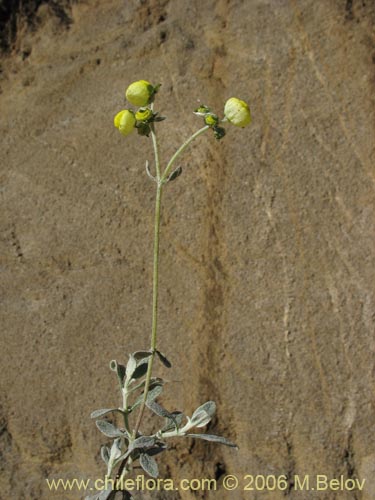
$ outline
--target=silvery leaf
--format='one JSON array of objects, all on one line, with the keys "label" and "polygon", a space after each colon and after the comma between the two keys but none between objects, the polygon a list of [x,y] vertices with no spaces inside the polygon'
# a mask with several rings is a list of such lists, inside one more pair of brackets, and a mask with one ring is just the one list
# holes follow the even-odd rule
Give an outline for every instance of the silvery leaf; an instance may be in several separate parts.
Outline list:
[{"label": "silvery leaf", "polygon": [[167,421],[166,425],[162,428],[162,432],[166,432],[180,427],[181,424],[184,417],[184,413],[177,411],[173,411],[175,412],[170,413],[170,417],[167,417]]},{"label": "silvery leaf", "polygon": [[214,401],[208,401],[196,409],[192,416],[192,418],[193,420],[196,413],[204,411],[205,412],[211,417],[215,414],[216,409],[216,405]]},{"label": "silvery leaf", "polygon": [[117,361],[115,360],[111,360],[109,364],[111,370],[116,372],[117,370]]},{"label": "silvery leaf", "polygon": [[[164,385],[164,383],[165,383],[163,379],[156,377],[151,377],[150,382],[149,390],[150,390],[157,385]],[[144,378],[139,384],[132,388],[133,389],[129,392],[132,392],[139,389],[143,389],[145,385],[146,381]]]},{"label": "silvery leaf", "polygon": [[220,436],[205,434],[186,434],[187,437],[190,437],[197,438],[209,441],[214,442],[232,447],[237,448],[239,447],[225,438]]},{"label": "silvery leaf", "polygon": [[135,380],[140,378],[146,374],[148,368],[148,364],[147,359],[145,359],[140,362],[134,371],[131,378]]},{"label": "silvery leaf", "polygon": [[119,429],[109,422],[108,422],[104,420],[98,420],[97,419],[96,424],[99,430],[106,436],[111,438],[120,437],[124,437],[124,433]]},{"label": "silvery leaf", "polygon": [[151,477],[156,478],[158,477],[159,473],[157,464],[154,458],[145,453],[141,453],[140,458],[139,457],[140,464],[144,471],[150,475]]},{"label": "silvery leaf", "polygon": [[98,418],[103,416],[111,412],[118,412],[123,413],[121,409],[117,408],[113,408],[111,409],[99,409],[92,412],[90,417],[94,419],[94,418]]},{"label": "silvery leaf", "polygon": [[167,418],[171,418],[171,414],[157,403],[154,401],[150,402],[146,401],[146,406],[156,414],[159,416]]},{"label": "silvery leaf", "polygon": [[211,418],[205,411],[200,411],[198,412],[196,411],[191,419],[191,427],[196,427],[200,428],[205,426],[206,425],[210,422]]},{"label": "silvery leaf", "polygon": [[133,374],[135,370],[137,367],[137,362],[133,355],[131,354],[130,353],[128,362],[126,366],[126,377],[127,381],[129,381],[133,378]]},{"label": "silvery leaf", "polygon": [[204,426],[208,424],[214,414],[216,410],[216,404],[212,401],[208,401],[196,409],[191,418],[191,422],[192,426],[195,426],[199,428]]},{"label": "silvery leaf", "polygon": [[[147,395],[147,402],[151,403],[153,401],[160,395],[163,389],[163,388],[160,384],[156,385],[150,390],[149,391]],[[141,394],[132,406],[132,411],[137,407],[143,402],[143,394]]]},{"label": "silvery leaf", "polygon": [[163,389],[163,385],[159,383],[153,383],[155,384],[150,384],[150,388],[147,395],[147,401],[153,401],[162,393]]},{"label": "silvery leaf", "polygon": [[116,360],[111,360],[110,365],[109,365],[111,370],[116,372],[121,386],[123,385],[123,383],[126,373],[125,366],[121,364],[118,364]]},{"label": "silvery leaf", "polygon": [[152,352],[148,350],[149,351],[144,350],[146,351],[137,351],[133,353],[133,357],[137,360],[135,361],[139,361],[143,359],[146,359],[152,355]]},{"label": "silvery leaf", "polygon": [[132,442],[130,447],[132,450],[138,448],[147,448],[151,447],[155,445],[156,440],[154,437],[148,436],[141,436],[137,438]]},{"label": "silvery leaf", "polygon": [[114,440],[114,441],[111,448],[110,453],[108,464],[107,463],[108,467],[107,476],[109,477],[111,476],[112,470],[116,465],[118,460],[121,456],[122,453],[121,448],[121,440],[122,439],[118,438]]},{"label": "silvery leaf", "polygon": [[108,447],[106,446],[102,446],[101,449],[101,457],[107,466],[110,456],[110,451]]}]

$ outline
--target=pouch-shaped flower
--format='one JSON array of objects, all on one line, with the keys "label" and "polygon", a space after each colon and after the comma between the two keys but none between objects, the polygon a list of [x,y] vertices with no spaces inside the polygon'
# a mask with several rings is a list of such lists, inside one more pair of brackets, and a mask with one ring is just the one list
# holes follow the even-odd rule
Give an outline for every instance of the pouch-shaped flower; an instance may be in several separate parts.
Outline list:
[{"label": "pouch-shaped flower", "polygon": [[248,125],[251,121],[251,116],[249,107],[246,102],[234,97],[228,99],[225,105],[224,110],[224,114],[228,121],[234,125],[240,127],[244,127]]},{"label": "pouch-shaped flower", "polygon": [[117,129],[125,136],[129,135],[134,129],[136,121],[133,112],[129,110],[123,110],[116,114],[114,118],[114,124]]}]

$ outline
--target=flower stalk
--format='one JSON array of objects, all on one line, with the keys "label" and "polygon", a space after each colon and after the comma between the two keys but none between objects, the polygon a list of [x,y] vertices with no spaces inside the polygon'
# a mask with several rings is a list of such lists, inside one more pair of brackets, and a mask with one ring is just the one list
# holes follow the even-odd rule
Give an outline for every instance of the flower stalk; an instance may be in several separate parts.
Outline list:
[{"label": "flower stalk", "polygon": [[157,348],[158,303],[159,287],[159,258],[160,236],[161,205],[163,186],[167,179],[171,169],[177,159],[194,140],[209,129],[210,127],[206,125],[190,136],[181,146],[170,159],[162,175],[160,171],[159,149],[154,124],[151,125],[151,133],[153,145],[155,161],[156,177],[157,184],[155,206],[154,231],[153,275],[153,293],[152,316],[151,348],[150,346],[151,355],[149,358],[143,399],[134,431],[133,436],[136,437],[140,427],[143,416],[149,390],[152,373],[153,364]]},{"label": "flower stalk", "polygon": [[[161,207],[162,189],[162,184],[160,181],[160,176],[157,172],[157,185],[155,207],[154,236],[153,274],[153,294],[152,317],[151,348],[151,356],[149,357],[143,399],[137,420],[134,432],[134,437],[136,437],[142,420],[149,390],[154,359],[157,347],[157,335],[158,313],[158,302],[159,280],[159,252],[160,230]],[[155,153],[155,160],[156,158],[156,151]]]}]

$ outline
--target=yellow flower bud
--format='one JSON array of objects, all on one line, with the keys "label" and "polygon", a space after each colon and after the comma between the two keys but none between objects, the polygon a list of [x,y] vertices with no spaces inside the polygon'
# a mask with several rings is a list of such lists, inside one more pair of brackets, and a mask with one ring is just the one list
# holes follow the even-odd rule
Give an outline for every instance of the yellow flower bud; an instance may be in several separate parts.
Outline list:
[{"label": "yellow flower bud", "polygon": [[149,108],[140,108],[135,114],[135,116],[136,120],[141,121],[145,121],[152,117],[153,115],[153,113],[151,109]]},{"label": "yellow flower bud", "polygon": [[154,93],[154,88],[149,82],[144,80],[141,80],[130,84],[126,91],[126,97],[128,101],[132,104],[136,106],[145,106],[149,104],[150,100]]},{"label": "yellow flower bud", "polygon": [[134,129],[136,121],[133,112],[128,110],[123,110],[116,114],[114,118],[114,124],[117,129],[125,136],[129,135]]},{"label": "yellow flower bud", "polygon": [[251,121],[251,116],[249,107],[246,102],[234,97],[228,99],[225,105],[224,110],[224,114],[228,121],[234,125],[240,127],[244,127],[248,125]]}]

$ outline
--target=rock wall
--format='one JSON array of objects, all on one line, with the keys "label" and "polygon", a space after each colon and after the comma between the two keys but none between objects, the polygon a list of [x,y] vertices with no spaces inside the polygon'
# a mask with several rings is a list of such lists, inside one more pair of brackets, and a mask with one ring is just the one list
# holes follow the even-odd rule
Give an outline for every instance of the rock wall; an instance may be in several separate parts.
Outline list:
[{"label": "rock wall", "polygon": [[[218,414],[209,431],[225,435],[240,445],[239,451],[202,442],[180,441],[158,459],[162,477],[181,478],[218,477],[219,491],[153,493],[151,498],[311,499],[370,500],[375,498],[374,337],[375,230],[374,41],[375,7],[371,1],[255,0],[142,0],[88,0],[80,2],[35,2],[31,20],[16,14],[16,35],[1,59],[0,129],[1,201],[1,405],[0,409],[1,499],[77,499],[78,492],[49,492],[45,477],[100,478],[104,471],[98,452],[105,440],[89,417],[91,410],[118,404],[117,383],[107,364],[113,358],[124,362],[128,352],[148,347],[151,319],[152,246],[154,186],[144,172],[145,159],[152,160],[151,140],[135,135],[124,138],[113,128],[113,115],[123,107],[125,86],[141,77],[162,85],[156,107],[169,119],[159,125],[163,161],[202,123],[192,112],[199,100],[220,112],[226,99],[234,95],[250,101],[254,123],[244,130],[227,127],[227,136],[218,144],[211,135],[203,136],[182,157],[183,175],[165,189],[161,240],[160,347],[173,362],[173,371],[157,368],[169,381],[161,401],[170,409],[193,410],[208,398],[217,401]],[[318,475],[366,480],[364,490],[299,491],[295,478]],[[286,491],[243,491],[245,474],[288,475]],[[227,493],[221,483],[226,473],[241,477],[239,489]]]}]

